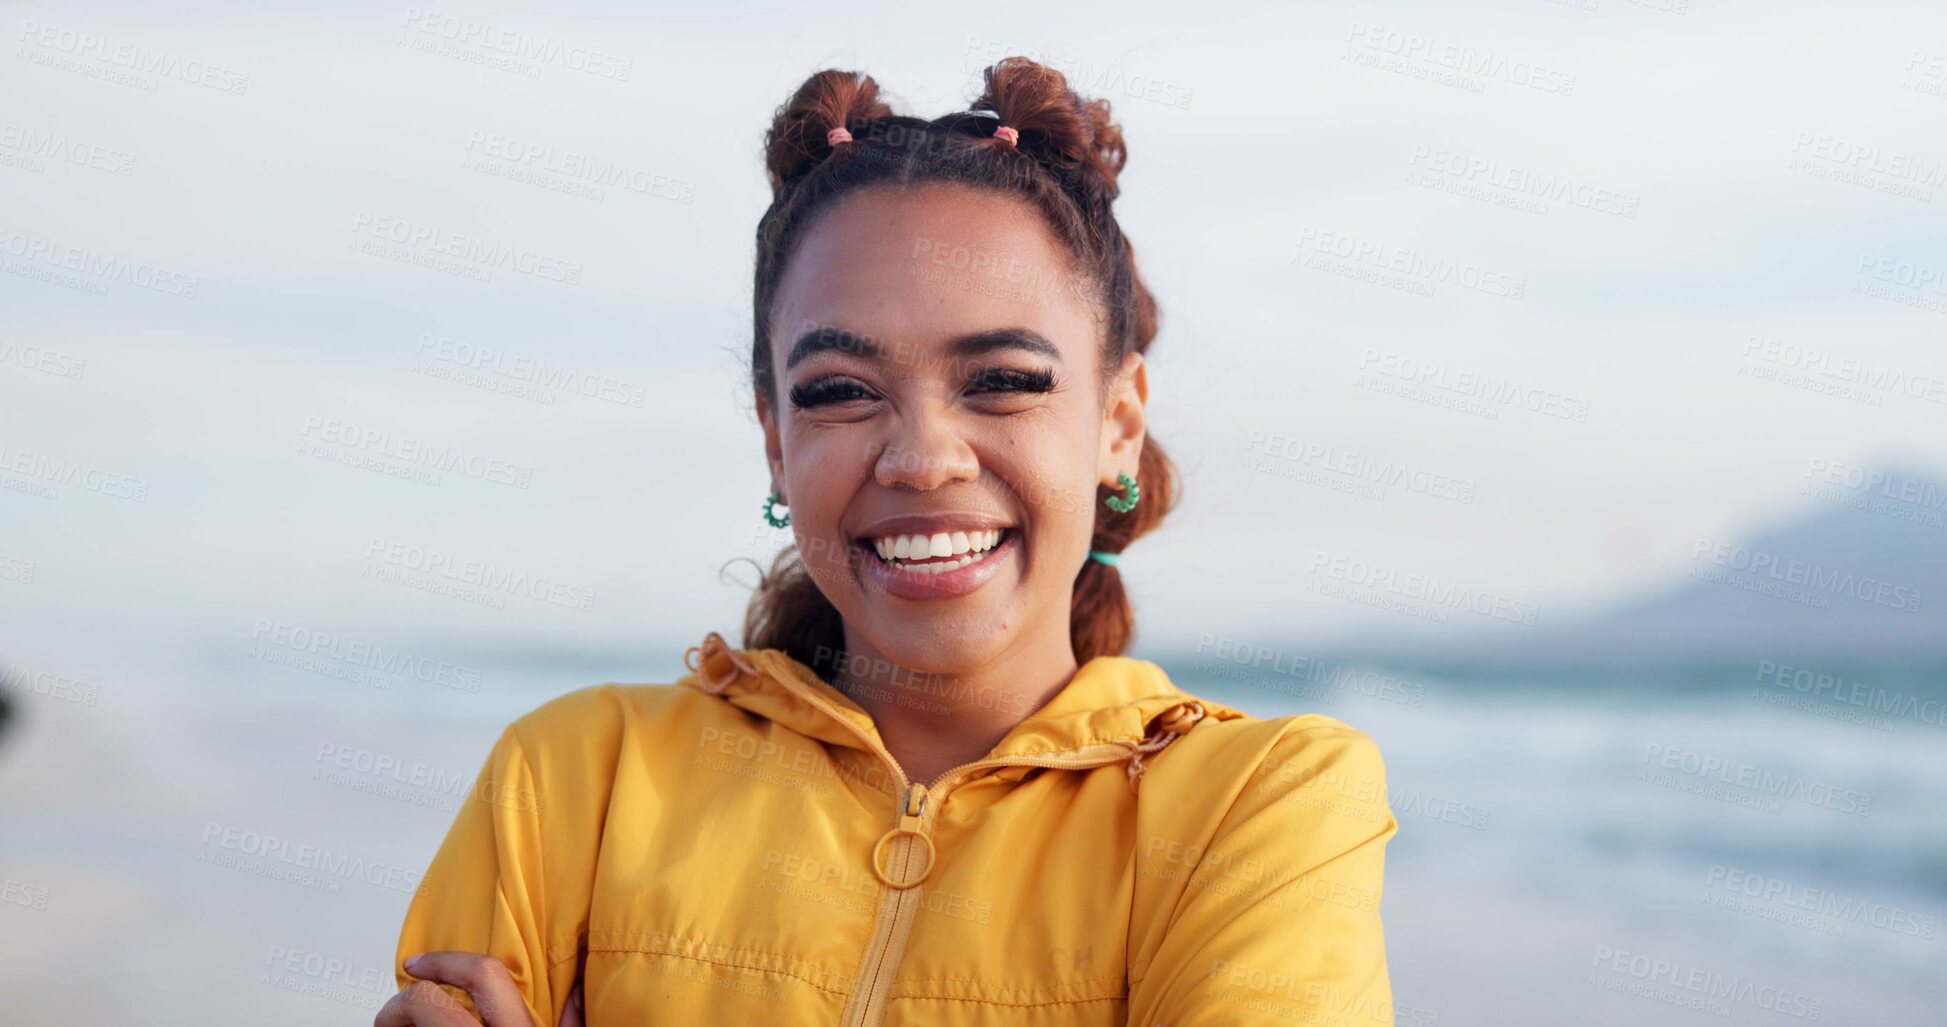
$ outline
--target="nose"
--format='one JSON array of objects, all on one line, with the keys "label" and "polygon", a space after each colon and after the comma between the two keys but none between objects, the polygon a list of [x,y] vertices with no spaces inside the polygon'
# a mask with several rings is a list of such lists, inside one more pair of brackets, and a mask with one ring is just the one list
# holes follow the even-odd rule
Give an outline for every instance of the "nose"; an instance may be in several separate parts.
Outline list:
[{"label": "nose", "polygon": [[874,478],[880,484],[888,487],[927,491],[952,483],[973,481],[979,475],[979,464],[973,449],[947,416],[924,411],[897,418],[894,429],[879,442],[880,451],[874,469]]}]

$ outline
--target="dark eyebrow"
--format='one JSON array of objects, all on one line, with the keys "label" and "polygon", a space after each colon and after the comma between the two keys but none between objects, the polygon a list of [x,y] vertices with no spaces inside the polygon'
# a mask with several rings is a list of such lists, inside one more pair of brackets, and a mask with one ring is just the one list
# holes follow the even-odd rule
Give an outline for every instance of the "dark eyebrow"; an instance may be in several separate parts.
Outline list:
[{"label": "dark eyebrow", "polygon": [[1040,334],[1024,328],[1005,328],[976,333],[953,340],[948,347],[948,353],[955,357],[971,357],[1002,349],[1017,349],[1045,356],[1057,363],[1061,363],[1061,353],[1055,345]]},{"label": "dark eyebrow", "polygon": [[789,351],[785,367],[787,371],[818,353],[829,351],[852,354],[869,359],[878,359],[883,355],[880,347],[869,339],[841,329],[828,327],[818,327],[809,330],[799,337]]},{"label": "dark eyebrow", "polygon": [[[1016,349],[1045,356],[1058,364],[1062,362],[1061,352],[1053,343],[1038,333],[1024,328],[1011,327],[980,332],[953,339],[948,345],[946,353],[953,358],[969,358],[1002,349]],[[785,365],[787,371],[818,353],[830,351],[850,354],[865,359],[877,360],[885,357],[884,349],[870,339],[839,328],[819,327],[805,332],[791,347]]]}]

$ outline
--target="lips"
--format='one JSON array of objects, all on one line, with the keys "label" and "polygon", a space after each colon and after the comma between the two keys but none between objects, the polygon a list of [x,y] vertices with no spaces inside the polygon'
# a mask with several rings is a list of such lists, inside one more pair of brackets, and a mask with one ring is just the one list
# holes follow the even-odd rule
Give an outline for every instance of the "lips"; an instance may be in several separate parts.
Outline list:
[{"label": "lips", "polygon": [[948,572],[990,559],[1009,536],[1011,529],[991,529],[970,534],[962,532],[903,536],[881,539],[869,544],[876,552],[878,562],[910,573],[935,574]]},{"label": "lips", "polygon": [[866,585],[906,600],[937,600],[941,598],[957,598],[988,583],[1014,560],[1014,554],[1020,550],[1020,532],[1006,527],[994,548],[977,553],[970,551],[954,557],[928,557],[922,561],[903,559],[881,559],[868,540],[859,544],[859,575]]},{"label": "lips", "polygon": [[854,535],[853,542],[883,560],[914,564],[939,559],[951,560],[992,550],[998,546],[1006,532],[1015,527],[1009,520],[993,515],[968,511],[901,515],[874,520]]},{"label": "lips", "polygon": [[1019,532],[1014,526],[983,517],[950,518],[937,516],[893,518],[875,523],[871,532],[853,540],[861,555],[859,573],[865,581],[900,599],[925,600],[956,597],[974,591],[997,574],[1020,547]]}]

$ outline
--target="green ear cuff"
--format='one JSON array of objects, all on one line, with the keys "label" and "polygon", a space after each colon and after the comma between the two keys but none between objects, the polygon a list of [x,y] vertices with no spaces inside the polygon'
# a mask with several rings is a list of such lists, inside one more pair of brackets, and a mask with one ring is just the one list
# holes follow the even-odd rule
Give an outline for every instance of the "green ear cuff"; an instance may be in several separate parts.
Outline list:
[{"label": "green ear cuff", "polygon": [[773,491],[766,499],[763,505],[763,516],[772,528],[784,528],[790,525],[790,515],[788,511],[780,518],[774,514],[774,507],[782,500],[781,493]]},{"label": "green ear cuff", "polygon": [[[1105,498],[1106,505],[1116,512],[1126,514],[1136,506],[1140,499],[1140,489],[1134,478],[1125,473],[1118,473],[1118,484],[1123,490],[1123,495],[1111,495]],[[1098,550],[1091,550],[1089,558],[1105,565],[1119,567],[1119,554]]]}]

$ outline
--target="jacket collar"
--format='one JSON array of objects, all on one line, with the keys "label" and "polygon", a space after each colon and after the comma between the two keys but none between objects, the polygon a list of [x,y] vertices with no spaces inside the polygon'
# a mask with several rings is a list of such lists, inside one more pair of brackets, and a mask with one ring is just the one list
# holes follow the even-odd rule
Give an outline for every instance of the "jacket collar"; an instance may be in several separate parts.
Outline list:
[{"label": "jacket collar", "polygon": [[[1061,691],[1009,731],[985,759],[1044,756],[1107,744],[1125,746],[1133,756],[1146,737],[1155,737],[1159,721],[1187,703],[1198,704],[1209,718],[1227,720],[1248,716],[1242,711],[1176,689],[1160,666],[1148,660],[1120,656],[1098,656],[1082,664]],[[778,649],[733,649],[714,631],[686,652],[685,663],[693,671],[678,682],[714,694],[741,709],[825,743],[869,750],[883,749],[883,741],[870,715],[849,697],[818,677],[812,669]]]}]

